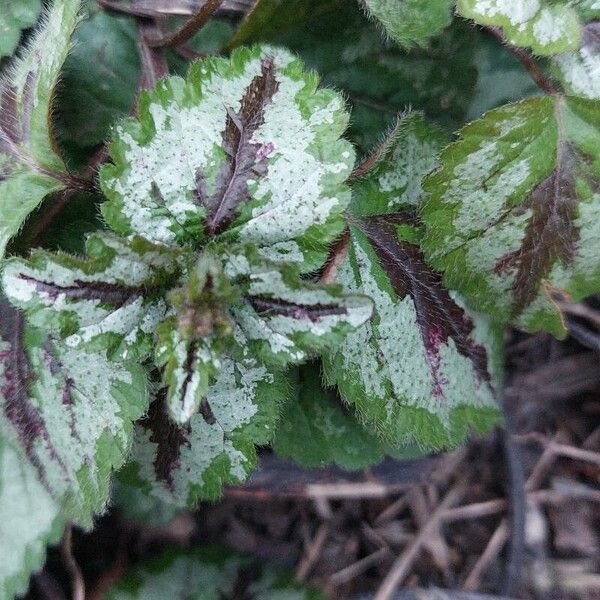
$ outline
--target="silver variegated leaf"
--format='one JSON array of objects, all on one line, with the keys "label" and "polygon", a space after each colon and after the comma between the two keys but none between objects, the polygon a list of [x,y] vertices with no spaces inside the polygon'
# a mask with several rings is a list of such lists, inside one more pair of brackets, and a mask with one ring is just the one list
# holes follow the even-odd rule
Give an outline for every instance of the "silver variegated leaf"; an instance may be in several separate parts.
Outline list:
[{"label": "silver variegated leaf", "polygon": [[51,128],[51,104],[60,71],[70,47],[72,34],[78,22],[79,0],[54,0],[42,19],[38,30],[21,54],[0,78],[0,258],[4,255],[7,243],[19,230],[27,217],[49,193],[62,190],[66,187],[68,178],[65,165],[57,152]]},{"label": "silver variegated leaf", "polygon": [[0,539],[2,543],[2,561],[0,561],[0,598],[9,600],[26,592],[31,573],[37,570],[43,565],[46,555],[46,545],[57,542],[61,537],[66,518],[60,511],[60,505],[44,487],[34,466],[23,458],[22,451],[12,434],[2,425],[0,429],[0,513],[3,517],[0,521]]},{"label": "silver variegated leaf", "polygon": [[35,249],[28,259],[14,258],[7,261],[2,272],[2,284],[6,295],[13,304],[26,311],[30,323],[61,336],[67,347],[76,348],[83,345],[113,355],[126,355],[130,350],[141,355],[149,350],[154,330],[165,316],[167,305],[161,296],[179,274],[181,253],[167,248],[155,245],[141,238],[133,238],[129,241],[104,233],[90,235],[86,244],[87,258]]},{"label": "silver variegated leaf", "polygon": [[349,122],[342,97],[329,89],[317,90],[318,77],[303,70],[302,63],[283,50],[256,47],[234,50],[230,59],[210,58],[193,64],[187,79],[171,78],[161,81],[155,90],[142,96],[138,120],[127,120],[117,127],[110,149],[114,164],[102,168],[101,181],[109,201],[103,205],[103,213],[110,226],[122,234],[136,233],[165,244],[195,242],[208,235],[263,246],[274,258],[283,253],[288,261],[294,256],[307,272],[325,262],[328,244],[343,228],[343,211],[349,201],[349,191],[344,182],[353,167],[354,153],[350,144],[339,138]]},{"label": "silver variegated leaf", "polygon": [[426,124],[419,115],[409,114],[402,118],[389,138],[373,156],[368,173],[355,184],[349,256],[338,273],[338,279],[347,293],[363,293],[372,298],[375,305],[374,316],[370,323],[350,334],[342,344],[324,359],[326,378],[337,385],[343,398],[350,404],[392,444],[416,443],[427,448],[447,447],[461,442],[471,429],[484,430],[499,419],[492,380],[498,371],[500,340],[497,332],[484,318],[468,313],[462,302],[444,287],[440,276],[427,265],[419,248],[420,228],[414,211],[423,200],[422,178],[437,164],[437,154],[443,145],[444,137],[437,129]]},{"label": "silver variegated leaf", "polygon": [[169,415],[174,422],[181,425],[187,423],[198,410],[207,410],[202,404],[211,384],[222,365],[222,351],[218,340],[214,340],[212,334],[197,338],[187,339],[180,332],[175,318],[169,318],[160,325],[157,331],[156,364],[163,367],[163,380],[167,387],[166,400]]},{"label": "silver variegated leaf", "polygon": [[223,483],[242,483],[257,464],[255,445],[267,444],[273,435],[281,404],[287,395],[287,381],[279,371],[270,369],[253,357],[241,331],[236,329],[234,333],[240,353],[238,358],[224,357],[220,369],[202,402],[201,410],[193,415],[186,426],[176,425],[168,416],[164,401],[156,401],[151,405],[149,416],[137,426],[131,459],[119,476],[129,486],[138,487],[140,491],[166,503],[182,507],[193,507],[201,499],[213,499],[219,497]]},{"label": "silver variegated leaf", "polygon": [[108,495],[108,478],[113,468],[121,465],[130,444],[134,422],[147,408],[146,374],[143,368],[132,362],[116,364],[98,354],[70,348],[53,341],[40,331],[25,324],[22,315],[3,300],[0,304],[0,365],[2,369],[0,379],[1,422],[19,442],[24,457],[36,470],[40,481],[54,499],[60,502],[63,513],[82,525],[90,526],[93,513],[103,509]]},{"label": "silver variegated leaf", "polygon": [[581,36],[581,26],[577,10],[571,2],[555,2],[551,0],[457,0],[457,7],[460,14],[482,25],[501,27],[509,43],[519,46],[530,47],[534,53],[542,55],[551,55],[570,50],[577,50]]},{"label": "silver variegated leaf", "polygon": [[600,102],[592,100],[556,95],[552,97],[530,99],[493,110],[463,129],[458,140],[442,152],[440,168],[428,177],[424,185],[429,197],[420,214],[427,228],[423,247],[430,264],[443,273],[446,285],[461,292],[475,308],[528,331],[545,330],[561,338],[566,335],[565,323],[556,302],[556,298],[567,297],[577,301],[600,290],[600,257],[597,250],[598,228],[600,221],[600,153]]},{"label": "silver variegated leaf", "polygon": [[553,57],[554,72],[558,76],[567,92],[574,95],[592,99],[600,99],[600,22],[590,22],[583,27],[581,43],[577,50],[566,52]]},{"label": "silver variegated leaf", "polygon": [[274,363],[283,366],[290,363],[299,363],[341,342],[346,334],[364,324],[371,316],[373,307],[370,299],[365,296],[346,294],[340,285],[317,285],[302,280],[296,267],[266,261],[248,246],[238,253],[231,251],[225,259],[225,273],[242,292],[242,302],[232,306],[230,313],[243,332],[251,348],[268,363]]}]

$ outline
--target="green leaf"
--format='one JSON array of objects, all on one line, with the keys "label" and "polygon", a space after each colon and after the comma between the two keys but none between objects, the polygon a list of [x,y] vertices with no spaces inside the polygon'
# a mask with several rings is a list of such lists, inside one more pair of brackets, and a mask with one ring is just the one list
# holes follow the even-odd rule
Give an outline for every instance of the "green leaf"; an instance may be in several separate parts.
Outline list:
[{"label": "green leaf", "polygon": [[248,43],[266,40],[304,22],[320,16],[333,8],[337,10],[343,3],[343,0],[257,0],[253,7],[247,14],[229,43],[229,47],[234,48]]},{"label": "green leaf", "polygon": [[356,2],[346,2],[284,33],[273,34],[270,38],[259,36],[271,43],[288,48],[299,55],[308,67],[315,69],[323,78],[324,84],[343,91],[352,105],[352,116],[349,129],[349,138],[365,151],[378,142],[400,112],[411,106],[426,113],[428,117],[453,130],[463,124],[467,108],[471,100],[477,76],[472,58],[483,36],[478,32],[457,21],[430,44],[429,50],[415,49],[405,53],[396,44],[383,39],[377,26],[366,18]]},{"label": "green leaf", "polygon": [[421,179],[434,165],[443,137],[414,114],[402,118],[387,144],[376,155],[379,159],[369,173],[355,185],[349,257],[337,275],[347,293],[363,293],[374,299],[375,313],[371,323],[351,333],[339,347],[323,360],[328,381],[336,383],[343,398],[351,405],[392,444],[417,444],[428,449],[457,445],[472,429],[483,431],[499,419],[492,386],[499,364],[499,336],[484,318],[467,313],[461,301],[445,289],[438,274],[427,265],[419,249],[420,233],[413,211],[423,197]]},{"label": "green leaf", "polygon": [[567,93],[591,99],[600,99],[600,22],[592,22],[583,27],[581,46],[575,51],[567,52],[553,57],[554,72],[562,82]]},{"label": "green leaf", "polygon": [[456,0],[459,13],[481,25],[502,27],[508,42],[513,45],[530,47],[534,53],[541,55],[551,55],[577,49],[581,36],[581,27],[576,9],[568,2],[554,2],[550,0]]},{"label": "green leaf", "polygon": [[114,356],[134,352],[139,355],[145,355],[151,347],[152,333],[165,316],[166,305],[161,296],[179,274],[181,253],[135,237],[127,241],[105,233],[95,233],[86,242],[87,258],[60,253],[51,253],[44,250],[34,250],[29,259],[13,258],[7,261],[2,272],[2,283],[6,295],[13,304],[26,311],[30,322],[63,338],[67,347],[76,348],[84,346]]},{"label": "green leaf", "polygon": [[91,526],[93,514],[104,510],[108,495],[109,475],[122,464],[130,445],[133,432],[133,423],[146,409],[148,402],[145,370],[134,362],[114,363],[98,355],[61,345],[23,322],[21,314],[2,299],[0,306],[0,369],[0,423],[3,431],[8,431],[19,443],[22,453],[22,461],[31,465],[37,473],[39,481],[60,507],[62,515],[86,527]]},{"label": "green leaf", "polygon": [[309,272],[324,263],[329,243],[344,229],[343,211],[349,201],[349,189],[343,184],[353,167],[354,153],[350,144],[340,138],[349,120],[341,96],[328,89],[317,90],[317,76],[305,72],[301,63],[283,50],[256,48],[235,50],[230,59],[212,58],[195,63],[185,81],[175,77],[160,81],[156,89],[142,96],[139,112],[141,121],[127,120],[118,127],[110,149],[115,165],[104,166],[101,175],[103,188],[110,201],[103,205],[103,213],[109,225],[122,234],[136,233],[160,243],[198,243],[206,235],[294,252],[304,257],[303,268]]},{"label": "green leaf", "polygon": [[557,96],[527,100],[492,111],[463,129],[457,142],[443,152],[440,169],[429,178],[426,185],[430,198],[423,208],[422,217],[427,227],[424,248],[434,267],[444,272],[444,283],[464,294],[476,309],[486,312],[505,323],[510,322],[528,331],[545,330],[562,338],[567,334],[560,312],[553,300],[555,294],[566,294],[576,301],[600,290],[600,260],[596,251],[600,205],[598,182],[599,178],[600,105],[596,101]]},{"label": "green leaf", "polygon": [[330,348],[341,342],[347,333],[364,324],[372,315],[372,302],[365,296],[345,294],[339,285],[317,285],[302,280],[297,267],[290,265],[282,265],[268,261],[248,248],[241,252],[229,251],[224,272],[242,293],[243,301],[231,307],[232,318],[240,327],[253,351],[269,364],[284,365],[303,362],[312,355]]},{"label": "green leaf", "polygon": [[244,586],[244,598],[251,600],[324,600],[321,595],[294,582],[292,575],[283,570],[257,563],[250,558],[218,548],[172,549],[133,570],[107,591],[106,600],[131,600],[135,599],[152,600],[164,599],[175,600],[234,600],[238,595],[241,579],[246,580],[251,572],[254,580]]},{"label": "green leaf", "polygon": [[115,16],[104,11],[100,11],[84,21],[77,29],[74,36],[75,46],[65,61],[63,77],[57,99],[57,134],[61,142],[75,144],[80,147],[95,146],[105,141],[109,134],[110,127],[121,117],[128,114],[134,104],[139,77],[140,69],[136,40],[136,26],[134,20],[124,16]]},{"label": "green leaf", "polygon": [[42,23],[25,50],[0,80],[0,196],[2,200],[0,207],[0,258],[2,257],[9,239],[16,234],[29,214],[48,194],[65,188],[65,165],[56,151],[51,126],[51,103],[62,65],[70,48],[71,37],[78,21],[79,0],[55,0],[43,19]]},{"label": "green leaf", "polygon": [[430,0],[426,2],[422,0],[365,0],[366,9],[383,25],[386,32],[390,37],[401,45],[407,48],[414,46],[426,47],[430,39],[438,34],[452,22],[453,0]]},{"label": "green leaf", "polygon": [[41,10],[41,4],[40,0],[4,0],[0,14],[0,58],[12,55],[17,47],[20,39],[22,30],[26,29],[34,25],[38,17]]},{"label": "green leaf", "polygon": [[308,366],[299,369],[295,396],[282,408],[282,416],[277,428],[273,443],[273,449],[278,455],[292,459],[305,468],[325,467],[334,464],[348,470],[362,469],[379,463],[384,456],[385,448],[374,433],[369,432],[357,419],[342,406],[331,390],[324,389],[320,382],[319,368]]},{"label": "green leaf", "polygon": [[48,492],[40,481],[34,466],[23,459],[21,449],[4,426],[0,423],[0,513],[3,517],[0,521],[0,538],[2,542],[3,559],[0,563],[0,598],[8,600],[26,592],[30,574],[43,566],[46,554],[46,545],[59,541],[66,518],[60,514],[60,505]]},{"label": "green leaf", "polygon": [[242,332],[236,327],[234,335],[243,355],[236,360],[225,355],[215,380],[202,402],[201,410],[193,415],[186,426],[177,425],[169,419],[164,401],[155,401],[151,406],[148,418],[138,425],[131,460],[119,474],[119,478],[129,487],[137,487],[146,495],[179,507],[194,507],[200,499],[216,499],[220,494],[223,483],[242,483],[257,464],[255,445],[267,444],[273,435],[281,404],[287,396],[287,382],[280,372],[269,369],[251,355]]},{"label": "green leaf", "polygon": [[600,5],[597,0],[574,0],[573,4],[581,18],[586,22],[590,21],[594,19],[600,18]]}]

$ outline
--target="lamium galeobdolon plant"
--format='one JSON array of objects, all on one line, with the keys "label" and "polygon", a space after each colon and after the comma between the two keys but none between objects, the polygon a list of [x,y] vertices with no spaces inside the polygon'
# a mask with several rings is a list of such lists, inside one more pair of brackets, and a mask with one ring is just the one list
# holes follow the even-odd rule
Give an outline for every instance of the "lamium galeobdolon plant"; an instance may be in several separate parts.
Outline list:
[{"label": "lamium galeobdolon plant", "polygon": [[[257,465],[257,447],[271,444],[274,451],[310,467],[335,463],[347,469],[367,467],[385,456],[450,448],[500,422],[499,404],[503,331],[507,325],[566,336],[558,301],[577,300],[600,290],[600,149],[598,3],[533,0],[365,0],[363,8],[390,36],[374,68],[391,69],[393,45],[424,48],[451,23],[453,8],[521,51],[543,56],[557,86],[540,70],[531,71],[545,93],[491,110],[461,130],[455,140],[421,113],[403,111],[380,144],[361,161],[346,132],[351,115],[343,94],[322,84],[294,53],[305,55],[333,84],[343,86],[344,76],[313,49],[330,42],[352,74],[367,81],[372,62],[360,63],[378,36],[355,7],[295,0],[290,9],[262,0],[221,43],[231,51],[192,62],[185,76],[169,75],[164,56],[146,38],[141,24],[142,90],[132,116],[115,120],[108,135],[108,155],[98,154],[81,170],[73,146],[100,146],[107,136],[100,123],[112,123],[136,91],[108,97],[88,79],[98,110],[69,130],[69,120],[82,111],[57,88],[60,77],[86,79],[94,26],[127,55],[127,26],[89,5],[87,21],[78,0],[53,0],[16,58],[9,61],[0,84],[0,250],[3,255],[0,304],[0,599],[24,592],[30,574],[43,564],[46,544],[57,542],[70,522],[88,529],[112,501],[132,515],[155,521],[219,496],[225,484],[242,483]],[[15,39],[32,24],[42,4],[9,1],[0,20]],[[164,558],[164,585],[190,562],[229,570],[210,554]],[[283,35],[291,9],[304,21],[318,8],[325,36],[316,29]],[[360,145],[381,116],[368,103],[351,126]],[[75,231],[51,224],[53,217],[79,202]],[[145,597],[136,574],[110,597]],[[461,91],[454,91],[441,103],[455,114]],[[111,8],[144,16],[143,7],[133,2]],[[331,40],[327,24],[340,20],[340,39]],[[229,594],[226,580],[215,579],[215,594]],[[413,66],[431,60],[407,52]],[[10,56],[16,42],[6,41],[0,51]],[[465,44],[452,26],[449,43]],[[115,62],[113,71],[125,74],[128,67]],[[270,43],[244,45],[266,36]]]}]

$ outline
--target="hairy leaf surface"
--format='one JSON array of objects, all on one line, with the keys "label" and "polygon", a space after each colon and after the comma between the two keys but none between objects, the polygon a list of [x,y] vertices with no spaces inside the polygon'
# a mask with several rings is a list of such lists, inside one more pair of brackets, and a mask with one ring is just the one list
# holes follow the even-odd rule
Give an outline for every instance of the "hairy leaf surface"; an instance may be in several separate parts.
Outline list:
[{"label": "hairy leaf surface", "polygon": [[43,487],[59,503],[62,513],[79,524],[90,526],[93,513],[103,510],[108,496],[108,480],[112,469],[120,466],[130,445],[133,431],[132,422],[142,414],[148,404],[144,369],[133,363],[116,364],[96,354],[66,347],[48,338],[38,330],[24,324],[21,314],[3,300],[0,306],[0,365],[2,372],[0,379],[1,422],[3,430],[8,430],[19,443],[23,454],[22,460],[33,466]]},{"label": "hairy leaf surface", "polygon": [[18,44],[23,30],[34,25],[38,17],[41,10],[41,4],[40,0],[4,0],[0,14],[0,58],[12,55]]},{"label": "hairy leaf surface", "polygon": [[30,463],[23,460],[22,451],[10,432],[6,430],[5,423],[0,423],[0,513],[3,517],[0,521],[0,540],[2,540],[2,560],[0,564],[0,598],[9,600],[26,592],[30,574],[42,566],[46,555],[46,545],[57,542],[60,538],[66,518],[60,513],[60,506],[44,487],[34,466]]},{"label": "hairy leaf surface", "polygon": [[597,252],[599,200],[599,168],[598,141],[600,137],[599,104],[592,100],[557,96],[527,100],[492,111],[462,130],[460,140],[443,152],[440,169],[427,180],[426,187],[430,197],[421,214],[427,227],[424,249],[435,267],[443,271],[446,285],[461,292],[478,308],[505,322],[511,322],[528,331],[543,329],[563,338],[566,333],[560,313],[553,300],[555,294],[566,294],[576,301],[600,290],[600,257]]},{"label": "hairy leaf surface", "polygon": [[166,314],[166,305],[161,296],[178,275],[180,254],[170,249],[155,245],[141,238],[133,238],[128,241],[103,232],[89,236],[86,246],[87,258],[60,253],[55,254],[42,250],[35,250],[29,259],[14,258],[7,261],[2,274],[2,284],[7,296],[13,304],[26,311],[31,323],[59,335],[64,339],[67,347],[76,348],[86,344],[91,349],[107,352],[111,355],[126,354],[130,349],[142,355],[149,350],[149,339]]},{"label": "hairy leaf surface", "polygon": [[207,547],[181,550],[170,550],[133,570],[107,592],[106,600],[156,600],[168,598],[172,600],[187,600],[191,598],[198,598],[204,600],[235,600],[242,577],[246,582],[249,573],[253,579],[244,586],[244,598],[251,600],[322,600],[322,596],[315,591],[295,583],[291,574],[269,566],[259,565],[249,557],[235,554],[223,549]]},{"label": "hairy leaf surface", "polygon": [[577,12],[570,2],[554,2],[550,0],[458,0],[457,5],[459,13],[482,25],[502,27],[508,42],[514,45],[530,47],[534,53],[542,55],[551,55],[578,48],[581,36],[581,26]]},{"label": "hairy leaf surface", "polygon": [[328,380],[337,384],[343,398],[352,405],[392,443],[401,444],[415,442],[422,446],[436,448],[453,445],[463,440],[471,428],[481,431],[499,419],[492,386],[498,363],[498,335],[484,319],[467,313],[461,302],[444,288],[440,276],[427,265],[418,246],[420,235],[414,211],[423,198],[421,179],[436,163],[436,155],[442,140],[439,133],[427,127],[416,114],[403,118],[380,154],[379,163],[355,186],[354,215],[349,256],[337,276],[347,293],[365,293],[375,302],[375,313],[371,322],[348,336],[343,344],[323,361]]},{"label": "hairy leaf surface", "polygon": [[110,200],[102,207],[109,225],[122,234],[136,233],[161,243],[196,243],[208,235],[285,250],[300,256],[307,271],[314,269],[325,261],[327,244],[343,229],[342,213],[349,201],[349,192],[344,182],[353,167],[354,153],[349,143],[339,139],[349,120],[341,96],[330,90],[317,90],[317,76],[305,72],[300,62],[282,50],[255,48],[234,50],[230,60],[211,58],[194,64],[186,81],[172,78],[161,81],[156,90],[143,96],[140,107],[140,121],[129,120],[118,127],[110,150],[115,164],[102,170],[103,188]]},{"label": "hairy leaf surface", "polygon": [[305,468],[321,468],[334,464],[349,470],[361,469],[380,463],[385,453],[385,446],[374,433],[367,430],[350,412],[346,411],[332,391],[324,389],[320,382],[320,370],[313,366],[299,368],[294,397],[282,408],[282,415],[273,442],[273,449],[278,455],[292,459]]},{"label": "hairy leaf surface", "polygon": [[164,402],[156,401],[152,404],[148,418],[138,425],[131,460],[119,475],[128,486],[136,486],[145,494],[181,507],[193,507],[201,499],[213,499],[219,496],[223,484],[243,482],[256,465],[255,445],[268,443],[273,435],[281,404],[286,397],[287,387],[285,379],[278,371],[270,369],[251,356],[242,332],[238,329],[234,333],[241,352],[235,360],[227,356],[222,359],[221,368],[203,400],[199,411],[192,416],[187,425],[179,426],[169,419]]},{"label": "hairy leaf surface", "polygon": [[427,46],[431,38],[437,35],[450,24],[452,18],[453,0],[430,0],[426,2],[419,0],[365,0],[365,4],[368,10],[384,27],[387,34],[398,43],[407,48],[417,45],[423,47]]},{"label": "hairy leaf surface", "polygon": [[71,38],[78,20],[79,0],[55,0],[44,17],[39,29],[20,56],[0,79],[0,258],[4,253],[8,240],[16,234],[29,214],[49,193],[65,188],[65,165],[56,151],[51,128],[51,103],[62,65],[70,48]]}]

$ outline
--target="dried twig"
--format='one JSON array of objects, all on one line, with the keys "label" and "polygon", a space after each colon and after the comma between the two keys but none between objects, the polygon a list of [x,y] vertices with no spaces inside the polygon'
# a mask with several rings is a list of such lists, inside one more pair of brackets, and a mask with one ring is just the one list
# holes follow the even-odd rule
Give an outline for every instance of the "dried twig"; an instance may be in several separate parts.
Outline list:
[{"label": "dried twig", "polygon": [[189,40],[198,31],[202,28],[220,7],[223,3],[223,0],[207,0],[197,11],[181,28],[174,32],[163,36],[152,37],[148,37],[147,42],[150,47],[157,48],[162,48],[174,46],[179,46]]},{"label": "dried twig", "polygon": [[398,557],[376,593],[374,600],[390,600],[394,592],[408,574],[409,570],[418,556],[424,543],[433,535],[438,531],[441,516],[444,511],[460,501],[466,492],[467,488],[466,481],[462,479],[452,487],[438,507],[432,514],[429,520],[424,527],[422,527],[418,535],[402,554]]},{"label": "dried twig", "polygon": [[309,544],[306,552],[299,564],[296,571],[296,579],[301,582],[305,580],[316,563],[322,551],[324,545],[329,535],[330,527],[328,523],[324,523],[320,525],[314,538]]}]

